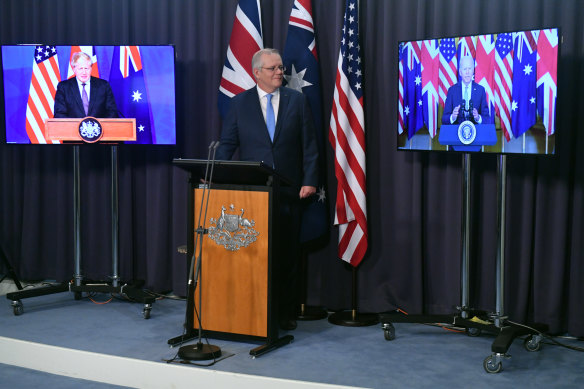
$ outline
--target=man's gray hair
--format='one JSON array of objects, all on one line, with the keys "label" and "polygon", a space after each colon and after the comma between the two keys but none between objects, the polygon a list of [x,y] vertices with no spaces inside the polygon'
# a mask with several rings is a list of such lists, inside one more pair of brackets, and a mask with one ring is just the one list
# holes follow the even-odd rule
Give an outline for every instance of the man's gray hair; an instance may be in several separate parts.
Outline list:
[{"label": "man's gray hair", "polygon": [[281,55],[277,49],[269,48],[265,48],[258,51],[253,55],[252,60],[252,70],[261,68],[263,64],[261,60],[261,56],[264,55],[271,55],[275,54],[279,56]]}]

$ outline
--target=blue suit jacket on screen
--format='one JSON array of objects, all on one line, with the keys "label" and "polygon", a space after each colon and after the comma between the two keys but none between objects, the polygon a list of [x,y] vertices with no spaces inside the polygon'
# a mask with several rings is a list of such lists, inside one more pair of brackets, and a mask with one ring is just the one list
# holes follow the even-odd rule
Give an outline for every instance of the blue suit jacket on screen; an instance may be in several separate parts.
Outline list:
[{"label": "blue suit jacket on screen", "polygon": [[232,98],[228,113],[223,122],[220,144],[215,156],[219,160],[230,160],[238,147],[241,161],[261,161],[275,168],[277,172],[290,179],[295,184],[299,186],[318,186],[318,152],[316,143],[314,123],[306,97],[302,93],[286,87],[280,87],[280,97],[277,120],[273,143],[270,138],[260,105],[258,92],[256,86]]},{"label": "blue suit jacket on screen", "polygon": [[[482,124],[489,123],[489,113],[485,90],[482,86],[473,81],[471,89],[471,100],[474,108],[476,108],[482,119]],[[455,107],[462,104],[462,83],[458,82],[448,89],[442,120],[442,124],[450,124],[450,117]],[[463,120],[463,116],[461,110],[460,112],[454,124],[460,124]]]},{"label": "blue suit jacket on screen", "polygon": [[117,107],[110,84],[106,81],[95,77],[91,77],[90,82],[90,90],[88,114],[85,114],[77,81],[75,77],[59,82],[55,96],[54,113],[54,118],[82,118],[88,116],[99,118],[118,118],[118,112]]}]

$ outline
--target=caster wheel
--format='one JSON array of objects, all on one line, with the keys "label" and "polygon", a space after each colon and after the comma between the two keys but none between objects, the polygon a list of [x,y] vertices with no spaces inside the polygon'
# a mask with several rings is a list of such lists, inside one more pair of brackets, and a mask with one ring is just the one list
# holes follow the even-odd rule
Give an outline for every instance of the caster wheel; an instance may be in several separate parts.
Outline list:
[{"label": "caster wheel", "polygon": [[13,301],[12,304],[13,310],[13,314],[16,316],[22,315],[23,313],[23,305],[21,301],[19,300],[17,301]]},{"label": "caster wheel", "polygon": [[476,337],[480,336],[482,332],[480,328],[471,327],[467,327],[465,331],[468,336],[472,337]]},{"label": "caster wheel", "polygon": [[387,324],[383,324],[382,326],[384,333],[384,337],[386,341],[391,341],[395,339],[395,330],[394,326],[390,323],[385,323]]},{"label": "caster wheel", "polygon": [[536,336],[530,335],[524,341],[524,348],[529,352],[535,352],[540,350],[541,348],[541,344],[537,338]]},{"label": "caster wheel", "polygon": [[498,373],[502,371],[502,363],[500,362],[495,362],[495,361],[492,355],[487,357],[486,357],[483,363],[484,370],[488,373]]},{"label": "caster wheel", "polygon": [[151,315],[152,306],[149,304],[145,304],[143,311],[143,315],[144,319],[149,319]]}]

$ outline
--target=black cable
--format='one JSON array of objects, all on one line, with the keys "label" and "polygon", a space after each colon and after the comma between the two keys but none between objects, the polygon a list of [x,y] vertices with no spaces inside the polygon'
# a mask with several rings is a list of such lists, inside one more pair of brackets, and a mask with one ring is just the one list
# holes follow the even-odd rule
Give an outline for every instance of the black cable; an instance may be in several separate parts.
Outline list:
[{"label": "black cable", "polygon": [[575,351],[584,352],[584,347],[580,347],[576,346],[568,345],[560,342],[555,339],[550,335],[545,334],[540,331],[536,329],[523,324],[514,322],[509,320],[507,320],[508,323],[526,328],[551,341],[552,343],[561,347],[567,348]]}]

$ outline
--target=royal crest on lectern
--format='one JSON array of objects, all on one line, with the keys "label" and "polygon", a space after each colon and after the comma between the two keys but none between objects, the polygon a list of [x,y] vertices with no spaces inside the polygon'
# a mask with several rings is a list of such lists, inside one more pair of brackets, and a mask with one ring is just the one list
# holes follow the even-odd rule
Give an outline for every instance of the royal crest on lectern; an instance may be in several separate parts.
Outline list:
[{"label": "royal crest on lectern", "polygon": [[255,221],[243,217],[245,211],[242,207],[239,214],[234,212],[235,208],[232,203],[229,208],[230,213],[225,212],[228,211],[225,206],[221,206],[221,215],[217,218],[210,218],[210,226],[208,230],[208,235],[216,244],[224,246],[227,250],[236,251],[242,247],[246,247],[257,240],[257,236],[259,236],[259,232],[254,229]]},{"label": "royal crest on lectern", "polygon": [[102,137],[103,133],[101,125],[97,119],[90,117],[83,119],[79,124],[79,134],[83,141],[90,143],[94,143],[98,141]]}]

